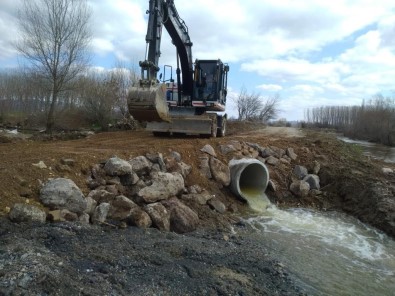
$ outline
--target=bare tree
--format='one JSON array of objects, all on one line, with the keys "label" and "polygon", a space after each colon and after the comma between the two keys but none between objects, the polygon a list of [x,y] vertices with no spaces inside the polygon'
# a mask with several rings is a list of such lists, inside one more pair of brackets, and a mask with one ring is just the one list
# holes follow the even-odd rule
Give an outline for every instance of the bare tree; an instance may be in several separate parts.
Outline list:
[{"label": "bare tree", "polygon": [[263,104],[258,117],[260,121],[264,122],[268,122],[268,121],[277,117],[279,112],[279,102],[280,98],[278,94],[275,95],[275,96],[267,98],[265,102]]},{"label": "bare tree", "polygon": [[23,0],[23,5],[19,12],[19,25],[21,33],[20,40],[16,45],[16,49],[28,60],[37,74],[41,76],[51,94],[51,98],[46,122],[47,132],[51,133],[55,122],[54,112],[56,104],[60,94],[69,86],[81,71],[83,71],[88,62],[87,48],[90,42],[91,36],[89,25],[91,13],[86,0]]},{"label": "bare tree", "polygon": [[240,92],[239,96],[236,100],[236,104],[238,113],[238,120],[252,120],[257,121],[266,122],[276,117],[279,111],[278,107],[279,103],[279,95],[264,100],[259,93],[255,93],[249,94],[244,86]]}]

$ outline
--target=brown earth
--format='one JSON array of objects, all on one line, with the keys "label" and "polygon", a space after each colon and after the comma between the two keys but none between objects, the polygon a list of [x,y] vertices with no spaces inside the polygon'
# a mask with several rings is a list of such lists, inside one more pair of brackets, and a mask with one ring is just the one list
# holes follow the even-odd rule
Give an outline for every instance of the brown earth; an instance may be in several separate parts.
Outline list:
[{"label": "brown earth", "polygon": [[[385,175],[380,171],[383,166],[395,169],[395,165],[384,164],[365,158],[359,149],[336,140],[333,134],[300,130],[293,128],[283,128],[267,127],[257,124],[232,122],[228,126],[228,136],[221,138],[213,138],[207,139],[191,137],[155,137],[145,130],[100,133],[76,140],[30,140],[14,138],[0,141],[0,215],[5,215],[14,203],[27,202],[40,206],[38,199],[41,184],[49,178],[63,177],[72,179],[86,195],[89,191],[86,182],[91,166],[104,161],[114,155],[124,159],[128,159],[151,152],[159,152],[167,155],[173,150],[180,153],[184,162],[191,165],[193,169],[186,181],[187,186],[197,184],[218,196],[228,207],[242,209],[244,204],[239,201],[226,189],[221,189],[218,185],[202,176],[198,169],[202,153],[200,149],[206,144],[211,144],[219,153],[219,145],[235,140],[256,143],[263,147],[274,146],[284,149],[292,146],[298,156],[297,160],[289,164],[282,163],[275,167],[269,166],[270,178],[277,184],[277,191],[268,195],[271,201],[281,207],[292,207],[297,206],[317,208],[325,210],[332,209],[346,210],[363,220],[357,213],[353,213],[353,204],[346,204],[345,197],[373,182],[380,182],[389,186],[395,185],[393,175]],[[323,194],[300,199],[293,196],[288,190],[292,177],[292,169],[297,163],[310,168],[315,160],[321,163],[320,175]],[[61,164],[62,159],[73,159],[76,163],[69,169],[64,169]],[[218,158],[226,163],[230,158],[218,153]],[[43,169],[32,165],[43,161],[47,167]],[[371,221],[365,221],[374,225]]]}]

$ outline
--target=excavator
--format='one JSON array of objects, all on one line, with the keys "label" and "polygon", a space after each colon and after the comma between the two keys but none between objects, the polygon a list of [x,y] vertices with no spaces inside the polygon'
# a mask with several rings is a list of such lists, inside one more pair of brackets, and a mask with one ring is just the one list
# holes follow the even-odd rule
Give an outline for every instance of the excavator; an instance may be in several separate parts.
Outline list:
[{"label": "excavator", "polygon": [[[128,94],[128,109],[133,118],[146,124],[146,129],[152,131],[155,136],[180,134],[205,136],[210,137],[225,137],[227,116],[225,110],[229,66],[219,59],[213,60],[192,60],[192,44],[188,31],[188,27],[180,17],[174,4],[174,0],[149,0],[148,25],[147,30],[145,60],[138,63],[141,69],[141,78],[136,86],[131,87]],[[176,49],[177,67],[175,72],[177,81],[173,79],[173,67],[168,65],[164,66],[164,78],[161,73],[158,80],[160,49],[163,25],[169,34]],[[166,68],[170,73],[170,78],[166,80]]]}]

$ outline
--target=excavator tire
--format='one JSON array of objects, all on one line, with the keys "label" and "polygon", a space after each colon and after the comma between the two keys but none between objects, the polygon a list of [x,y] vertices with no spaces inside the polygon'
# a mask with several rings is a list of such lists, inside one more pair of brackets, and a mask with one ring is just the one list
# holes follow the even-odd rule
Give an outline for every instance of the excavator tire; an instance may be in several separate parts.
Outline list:
[{"label": "excavator tire", "polygon": [[217,133],[217,137],[225,137],[226,133],[226,119],[224,116],[221,121],[221,126],[222,127],[218,128]]},{"label": "excavator tire", "polygon": [[129,90],[128,97],[128,106],[129,112],[133,117],[135,119],[141,122],[150,122],[154,121],[158,122],[165,121],[169,122],[170,120],[169,110],[165,100],[165,96],[166,88],[165,84],[156,84],[149,86],[143,86],[133,87]]}]

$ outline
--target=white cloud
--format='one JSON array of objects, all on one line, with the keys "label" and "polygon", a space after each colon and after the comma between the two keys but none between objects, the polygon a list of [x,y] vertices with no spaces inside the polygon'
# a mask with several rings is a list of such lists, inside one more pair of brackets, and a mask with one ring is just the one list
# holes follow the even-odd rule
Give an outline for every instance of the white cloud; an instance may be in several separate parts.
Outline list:
[{"label": "white cloud", "polygon": [[261,84],[263,85],[258,85],[257,88],[267,91],[276,92],[280,91],[284,88],[280,85],[276,84]]}]

